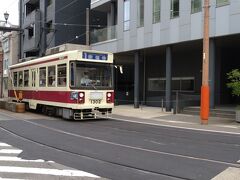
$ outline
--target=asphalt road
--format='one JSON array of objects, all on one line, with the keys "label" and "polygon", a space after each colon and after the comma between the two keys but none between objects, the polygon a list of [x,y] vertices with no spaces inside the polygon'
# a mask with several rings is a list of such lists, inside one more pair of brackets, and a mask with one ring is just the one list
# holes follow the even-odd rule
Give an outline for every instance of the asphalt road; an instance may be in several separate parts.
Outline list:
[{"label": "asphalt road", "polygon": [[112,120],[76,121],[67,121],[60,119],[43,116],[38,118],[28,119],[24,119],[20,116],[16,117],[5,112],[0,112],[0,141],[7,143],[24,151],[19,156],[23,159],[43,159],[47,161],[53,161],[62,165],[94,174],[101,177],[120,180],[133,179],[141,180],[152,179],[211,179],[229,167],[240,167],[240,165],[236,162],[240,160],[240,136],[221,133],[206,132],[180,129],[167,127],[155,126]]}]

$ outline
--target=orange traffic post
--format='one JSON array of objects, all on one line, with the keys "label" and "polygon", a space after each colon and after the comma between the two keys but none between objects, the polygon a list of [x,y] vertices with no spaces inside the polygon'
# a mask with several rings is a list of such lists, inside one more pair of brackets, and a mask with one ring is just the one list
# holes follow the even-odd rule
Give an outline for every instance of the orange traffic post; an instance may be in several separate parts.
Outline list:
[{"label": "orange traffic post", "polygon": [[201,88],[201,112],[200,110],[201,122],[203,124],[208,124],[209,112],[209,104],[210,94],[210,90],[208,85],[203,85]]}]

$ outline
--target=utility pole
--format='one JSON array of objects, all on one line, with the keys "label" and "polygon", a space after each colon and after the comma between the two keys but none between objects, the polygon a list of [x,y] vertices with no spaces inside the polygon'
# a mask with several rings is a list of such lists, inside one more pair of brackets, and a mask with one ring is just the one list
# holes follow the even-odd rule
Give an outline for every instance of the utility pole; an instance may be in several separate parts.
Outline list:
[{"label": "utility pole", "polygon": [[208,124],[209,112],[210,91],[209,86],[209,8],[210,8],[209,4],[209,0],[204,0],[204,17],[203,44],[203,55],[202,74],[202,78],[201,97],[201,110],[200,114],[201,118],[201,123],[204,124]]},{"label": "utility pole", "polygon": [[89,29],[90,19],[90,15],[89,8],[86,8],[86,45],[88,45],[89,47],[90,43],[90,33]]}]

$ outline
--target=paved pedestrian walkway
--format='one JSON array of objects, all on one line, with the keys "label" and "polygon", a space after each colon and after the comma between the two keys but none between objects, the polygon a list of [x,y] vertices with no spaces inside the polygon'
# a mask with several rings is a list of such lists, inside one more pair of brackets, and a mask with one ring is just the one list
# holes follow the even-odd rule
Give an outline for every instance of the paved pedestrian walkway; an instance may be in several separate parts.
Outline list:
[{"label": "paved pedestrian walkway", "polygon": [[210,117],[208,123],[208,125],[202,125],[201,122],[200,117],[195,115],[175,114],[172,113],[174,112],[165,112],[161,108],[157,107],[151,107],[143,106],[138,109],[136,109],[131,105],[120,105],[115,107],[113,111],[112,118],[116,118],[124,121],[128,121],[155,125],[168,126],[189,129],[197,129],[206,131],[210,131],[230,133],[239,134],[240,136],[240,124],[235,121],[231,119],[216,117]]}]

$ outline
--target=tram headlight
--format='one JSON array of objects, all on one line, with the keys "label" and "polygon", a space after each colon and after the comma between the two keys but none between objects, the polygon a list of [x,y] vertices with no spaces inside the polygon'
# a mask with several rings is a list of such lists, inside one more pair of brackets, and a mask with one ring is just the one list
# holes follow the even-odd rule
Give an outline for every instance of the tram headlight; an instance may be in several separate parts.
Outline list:
[{"label": "tram headlight", "polygon": [[114,103],[114,92],[107,92],[106,95],[106,99],[107,103]]},{"label": "tram headlight", "polygon": [[83,92],[79,92],[79,103],[81,104],[85,103],[85,93]]},{"label": "tram headlight", "polygon": [[79,95],[80,98],[83,98],[84,97],[84,93],[82,92],[80,92]]}]

